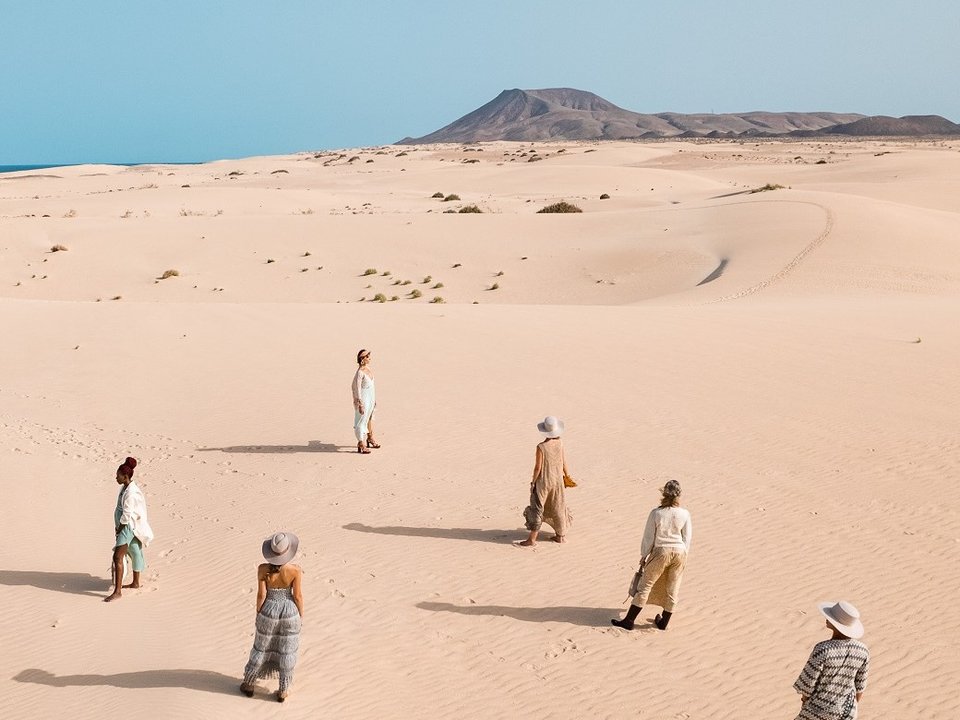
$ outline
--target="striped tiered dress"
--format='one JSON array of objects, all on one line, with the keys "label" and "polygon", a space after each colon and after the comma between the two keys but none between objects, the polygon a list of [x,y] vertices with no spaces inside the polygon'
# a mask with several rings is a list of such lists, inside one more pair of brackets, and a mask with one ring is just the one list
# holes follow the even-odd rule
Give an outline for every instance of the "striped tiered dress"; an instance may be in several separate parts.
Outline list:
[{"label": "striped tiered dress", "polygon": [[255,640],[244,673],[244,685],[252,686],[255,680],[279,676],[279,691],[286,691],[292,683],[299,645],[299,636],[301,628],[301,617],[294,601],[291,588],[268,588],[266,600],[257,615]]}]

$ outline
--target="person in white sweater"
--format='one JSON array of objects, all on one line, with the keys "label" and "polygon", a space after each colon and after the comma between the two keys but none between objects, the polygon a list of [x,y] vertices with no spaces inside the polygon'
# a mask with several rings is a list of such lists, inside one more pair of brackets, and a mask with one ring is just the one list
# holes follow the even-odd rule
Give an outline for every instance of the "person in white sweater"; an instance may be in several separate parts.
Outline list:
[{"label": "person in white sweater", "polygon": [[646,522],[641,548],[641,560],[642,578],[627,615],[622,619],[611,619],[612,624],[627,630],[632,630],[639,612],[648,601],[663,607],[663,613],[655,616],[654,625],[665,631],[673,613],[692,538],[692,523],[689,511],[680,506],[681,486],[676,480],[669,480],[661,490],[662,498],[660,505],[651,511]]}]

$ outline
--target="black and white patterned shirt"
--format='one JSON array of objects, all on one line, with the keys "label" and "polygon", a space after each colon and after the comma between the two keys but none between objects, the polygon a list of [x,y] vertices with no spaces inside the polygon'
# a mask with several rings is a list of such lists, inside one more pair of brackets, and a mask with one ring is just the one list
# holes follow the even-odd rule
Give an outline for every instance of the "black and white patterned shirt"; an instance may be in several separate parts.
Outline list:
[{"label": "black and white patterned shirt", "polygon": [[856,717],[857,709],[855,694],[864,690],[869,666],[869,651],[865,644],[857,640],[839,637],[817,643],[794,686],[798,693],[807,698],[796,720],[850,720]]}]

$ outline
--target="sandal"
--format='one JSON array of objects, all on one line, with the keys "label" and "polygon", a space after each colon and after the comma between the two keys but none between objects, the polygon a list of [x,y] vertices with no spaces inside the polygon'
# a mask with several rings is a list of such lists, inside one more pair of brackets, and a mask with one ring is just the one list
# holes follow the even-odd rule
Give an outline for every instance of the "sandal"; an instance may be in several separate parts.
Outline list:
[{"label": "sandal", "polygon": [[361,454],[370,454],[370,450],[365,448],[361,445],[358,445],[357,452]]},{"label": "sandal", "polygon": [[282,691],[278,690],[276,697],[278,702],[283,703],[287,699],[288,695],[288,691]]},{"label": "sandal", "polygon": [[254,687],[243,684],[241,683],[240,688],[241,693],[248,697],[253,697],[254,693]]},{"label": "sandal", "polygon": [[366,447],[369,448],[379,449],[382,446],[373,440],[369,438],[366,442]]}]

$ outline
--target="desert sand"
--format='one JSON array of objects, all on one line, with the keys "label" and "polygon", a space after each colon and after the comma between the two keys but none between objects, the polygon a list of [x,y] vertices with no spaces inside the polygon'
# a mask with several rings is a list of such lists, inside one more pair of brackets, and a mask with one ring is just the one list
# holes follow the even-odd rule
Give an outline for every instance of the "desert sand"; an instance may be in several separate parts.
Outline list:
[{"label": "desert sand", "polygon": [[[510,144],[382,147],[178,166],[84,166],[0,175],[0,473],[3,490],[0,555],[0,717],[293,718],[793,718],[800,706],[792,684],[814,644],[827,636],[815,602],[845,598],[860,608],[873,661],[860,718],[956,719],[960,588],[960,375],[960,143],[929,141]],[[307,610],[291,699],[279,706],[267,681],[252,701],[236,692],[253,635],[255,574],[262,539],[282,528],[299,534]],[[633,633],[609,626],[622,613],[645,519],[667,478],[679,479],[696,529],[678,608],[666,633],[652,627],[656,607],[645,608]],[[518,549],[539,421],[548,413],[565,419],[567,459],[580,487],[567,491],[575,522],[566,542]],[[134,455],[155,532],[142,587],[107,605],[116,466]],[[374,350],[380,451],[356,455],[349,385],[360,346]],[[583,214],[537,214],[560,199],[580,206]],[[446,213],[471,204],[483,213]]]}]

